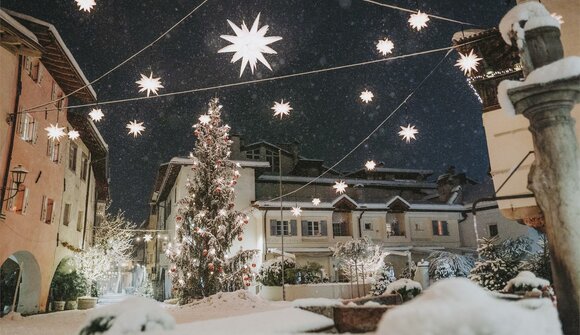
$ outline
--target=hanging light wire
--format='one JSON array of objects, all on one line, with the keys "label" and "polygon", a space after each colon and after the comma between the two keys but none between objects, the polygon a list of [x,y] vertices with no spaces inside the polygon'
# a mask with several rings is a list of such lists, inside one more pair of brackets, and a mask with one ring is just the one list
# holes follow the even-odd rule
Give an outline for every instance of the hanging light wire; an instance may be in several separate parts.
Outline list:
[{"label": "hanging light wire", "polygon": [[100,76],[94,80],[70,93],[63,96],[55,100],[50,101],[46,103],[32,107],[30,110],[33,110],[38,108],[43,107],[56,102],[61,101],[70,96],[86,88],[99,81],[124,65],[130,61],[155,44],[183,22],[193,14],[200,8],[209,0],[204,0],[192,10],[188,13],[181,19],[155,39],[144,47],[123,61]]},{"label": "hanging light wire", "polygon": [[273,198],[267,201],[275,201],[293,194],[298,192],[316,181],[320,179],[327,173],[334,169],[359,148],[389,120],[401,107],[407,103],[407,102],[423,85],[433,74],[450,54],[453,49],[450,49],[423,79],[407,96],[381,123],[370,132],[367,136],[345,155],[334,164],[323,172],[323,173],[296,189],[280,196]]},{"label": "hanging light wire", "polygon": [[[373,4],[384,7],[386,7],[397,10],[401,11],[415,14],[419,12],[418,11],[405,8],[393,5],[383,3],[371,0],[362,0],[365,2]],[[457,20],[444,17],[436,15],[434,15],[426,13],[430,18],[433,18],[450,22],[467,25],[472,26],[479,26],[479,25]]]},{"label": "hanging light wire", "polygon": [[[105,101],[99,101],[98,106],[137,101],[167,97],[213,90],[247,85],[275,81],[292,78],[346,69],[353,68],[379,63],[400,59],[410,58],[411,57],[436,53],[444,51],[449,52],[459,47],[477,42],[492,37],[489,36],[479,39],[452,46],[438,48],[385,58],[343,65],[322,69],[314,70],[291,74],[272,77],[219,85],[204,87],[149,96],[143,96],[128,98]],[[46,109],[38,109],[39,107],[34,108],[25,109],[18,113],[28,112],[28,113],[52,111],[58,108]],[[65,107],[67,110],[95,106],[96,103],[74,105]]]}]

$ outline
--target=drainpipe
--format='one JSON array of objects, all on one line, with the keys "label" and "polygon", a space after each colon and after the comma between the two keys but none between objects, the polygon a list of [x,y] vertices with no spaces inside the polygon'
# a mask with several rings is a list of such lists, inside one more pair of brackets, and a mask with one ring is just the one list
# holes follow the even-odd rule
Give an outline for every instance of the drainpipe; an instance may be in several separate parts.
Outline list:
[{"label": "drainpipe", "polygon": [[22,79],[21,81],[22,74],[23,58],[24,56],[20,55],[18,59],[18,63],[17,86],[13,113],[9,115],[9,119],[11,123],[10,139],[5,170],[2,183],[2,192],[0,192],[0,218],[4,217],[3,211],[4,199],[5,192],[7,188],[8,181],[8,177],[10,173],[10,168],[13,150],[16,131],[16,123],[18,110],[19,106],[19,102],[22,90]]},{"label": "drainpipe", "polygon": [[366,211],[364,208],[358,218],[359,237],[360,238],[362,238],[362,232],[361,223],[362,217]]},{"label": "drainpipe", "polygon": [[[91,163],[88,167],[87,184],[86,194],[85,205],[84,221],[83,228],[83,234],[81,250],[82,249],[84,250],[85,245],[86,231],[87,227],[88,209],[90,193],[91,182],[92,162],[92,156],[89,152],[89,159],[91,159]],[[95,199],[95,204],[96,202],[96,197]],[[94,226],[94,221],[93,224]]]},{"label": "drainpipe", "polygon": [[263,261],[267,260],[266,259],[267,250],[267,217],[268,209],[266,209],[263,216],[263,229],[264,235],[263,250]]}]

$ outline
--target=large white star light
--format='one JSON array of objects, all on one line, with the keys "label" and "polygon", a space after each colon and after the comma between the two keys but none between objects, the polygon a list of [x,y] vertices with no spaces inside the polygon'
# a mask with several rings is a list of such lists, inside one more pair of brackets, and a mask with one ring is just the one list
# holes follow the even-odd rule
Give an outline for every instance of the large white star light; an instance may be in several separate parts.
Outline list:
[{"label": "large white star light", "polygon": [[90,12],[91,10],[96,4],[95,0],[75,0],[76,4],[79,6],[79,10]]},{"label": "large white star light", "polygon": [[294,109],[291,107],[289,102],[284,103],[283,99],[282,98],[281,102],[274,102],[274,106],[270,109],[274,110],[274,116],[280,116],[280,119],[282,119],[284,115],[289,115],[290,111]]},{"label": "large white star light", "polygon": [[416,140],[415,136],[418,132],[418,128],[417,130],[414,125],[412,127],[409,123],[407,127],[400,126],[401,129],[398,134],[400,136],[407,142],[405,143],[410,143],[411,138],[412,139]]},{"label": "large white star light", "polygon": [[209,115],[205,114],[201,116],[200,116],[198,120],[199,120],[199,121],[202,125],[206,125],[210,123],[211,117]]},{"label": "large white star light", "polygon": [[318,198],[313,198],[312,200],[312,204],[315,206],[319,206],[321,202],[322,201]]},{"label": "large white star light", "polygon": [[376,165],[376,163],[372,160],[370,160],[366,162],[365,166],[368,171],[371,171],[375,169]]},{"label": "large white star light", "polygon": [[346,189],[348,186],[345,182],[341,180],[342,181],[336,181],[334,186],[332,187],[335,189],[336,193],[342,194],[345,193]]},{"label": "large white star light", "polygon": [[377,42],[376,49],[384,56],[391,53],[394,47],[394,43],[390,40],[387,38],[383,39],[385,40],[380,40]]},{"label": "large white star light", "polygon": [[420,11],[416,12],[418,13],[411,14],[411,15],[408,21],[412,28],[417,29],[415,30],[419,31],[423,28],[427,27],[427,22],[430,20],[427,14],[423,13]]},{"label": "large white star light", "polygon": [[104,114],[100,108],[93,108],[89,114],[90,117],[92,121],[97,122],[101,121],[101,120],[104,116]]},{"label": "large white star light", "polygon": [[60,138],[66,135],[64,131],[65,127],[58,127],[58,122],[56,125],[50,124],[50,126],[45,128],[46,132],[47,130],[47,135],[50,140],[60,140]]},{"label": "large white star light", "polygon": [[293,216],[297,217],[301,215],[302,211],[300,207],[296,206],[298,207],[292,207],[292,210],[291,211]]},{"label": "large white star light", "polygon": [[361,92],[360,97],[360,98],[363,102],[367,103],[371,102],[374,96],[374,95],[372,92],[365,89],[365,91]]},{"label": "large white star light", "polygon": [[227,22],[234,31],[237,36],[227,35],[219,36],[232,44],[218,50],[218,53],[224,53],[233,52],[234,54],[230,63],[234,63],[241,59],[240,77],[241,77],[247,64],[249,63],[251,72],[253,75],[258,60],[269,69],[272,70],[268,62],[264,57],[263,53],[274,54],[277,52],[267,45],[283,39],[278,36],[264,37],[268,30],[268,24],[258,29],[260,15],[259,13],[249,31],[243,20],[240,28],[229,20]]},{"label": "large white star light", "polygon": [[67,134],[70,140],[75,140],[79,138],[80,136],[79,132],[73,129],[73,130],[68,131],[68,133]]},{"label": "large white star light", "polygon": [[464,73],[464,75],[471,75],[472,70],[473,71],[477,72],[477,66],[479,65],[479,61],[483,58],[479,58],[476,53],[475,55],[473,50],[473,48],[468,55],[465,55],[461,53],[459,53],[460,57],[457,61],[455,65],[456,66],[460,68]]},{"label": "large white star light", "polygon": [[150,242],[152,239],[152,235],[150,234],[145,234],[143,238],[144,241],[146,242]]},{"label": "large white star light", "polygon": [[127,124],[126,127],[129,131],[128,133],[129,135],[133,135],[135,138],[139,135],[141,135],[141,132],[145,130],[145,127],[143,126],[143,122],[138,122],[135,120]]},{"label": "large white star light", "polygon": [[139,92],[147,92],[147,97],[149,97],[151,93],[155,93],[153,94],[158,95],[157,91],[158,91],[159,88],[163,88],[165,87],[161,85],[160,78],[153,78],[153,73],[151,72],[149,77],[145,76],[146,75],[141,74],[141,79],[135,82],[139,85],[140,89]]}]

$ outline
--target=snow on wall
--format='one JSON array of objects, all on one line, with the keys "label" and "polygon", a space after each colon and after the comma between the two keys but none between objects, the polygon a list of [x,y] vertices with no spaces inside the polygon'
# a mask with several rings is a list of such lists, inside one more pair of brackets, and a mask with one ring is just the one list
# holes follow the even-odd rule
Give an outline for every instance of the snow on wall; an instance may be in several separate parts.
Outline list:
[{"label": "snow on wall", "polygon": [[561,327],[556,310],[549,299],[534,299],[533,303],[526,302],[522,303],[500,300],[493,297],[487,291],[465,278],[454,278],[439,281],[413,300],[385,313],[378,327],[376,334],[383,335],[412,335],[419,334],[442,335],[468,335],[483,334],[506,335],[557,335],[562,334]]}]

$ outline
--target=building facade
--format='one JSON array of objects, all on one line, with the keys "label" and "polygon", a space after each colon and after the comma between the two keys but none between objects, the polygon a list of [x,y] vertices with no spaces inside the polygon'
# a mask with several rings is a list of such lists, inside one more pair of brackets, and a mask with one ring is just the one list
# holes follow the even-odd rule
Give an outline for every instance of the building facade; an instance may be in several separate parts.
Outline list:
[{"label": "building facade", "polygon": [[[16,311],[27,315],[46,310],[52,278],[60,260],[79,250],[90,238],[95,215],[95,204],[106,197],[108,181],[106,169],[108,150],[97,129],[84,115],[67,113],[69,99],[85,102],[96,102],[96,95],[54,26],[50,24],[22,14],[0,9],[0,97],[0,112],[2,119],[0,130],[0,179],[2,183],[0,218],[0,274],[4,279],[0,295],[0,314],[12,309],[10,299],[17,295]],[[59,127],[78,130],[80,139],[49,140],[44,129],[57,123]],[[19,164],[29,172],[17,191],[10,171]]]},{"label": "building facade", "polygon": [[[330,281],[341,280],[336,261],[332,256],[334,246],[339,242],[365,237],[380,245],[389,255],[387,260],[392,263],[397,271],[402,271],[410,260],[417,261],[437,250],[447,250],[459,253],[474,253],[476,248],[474,218],[471,212],[472,202],[490,196],[490,185],[479,185],[461,173],[450,172],[431,182],[433,171],[388,168],[379,163],[373,171],[361,170],[342,174],[327,168],[321,160],[308,159],[299,155],[297,144],[283,145],[261,142],[246,145],[240,137],[232,136],[232,159],[241,164],[241,176],[236,187],[236,209],[246,212],[250,220],[244,232],[243,248],[259,249],[258,265],[264,260],[279,256],[282,252],[282,238],[285,253],[302,265],[311,262],[319,263]],[[151,200],[153,217],[150,222],[155,222],[158,229],[167,232],[167,239],[163,238],[157,246],[155,278],[159,283],[163,282],[165,298],[170,297],[170,285],[166,270],[169,264],[164,255],[164,245],[172,241],[174,234],[175,203],[185,196],[185,184],[190,171],[191,159],[175,158],[160,166]],[[496,202],[483,202],[477,215],[477,230],[480,237],[514,237],[531,233],[529,228],[501,217]],[[338,194],[333,187],[340,179],[348,185],[344,194]],[[301,214],[292,213],[292,209],[300,206]],[[324,172],[324,176],[309,184],[312,179]],[[280,183],[284,197],[280,200]],[[315,197],[321,202],[313,203]]]}]

